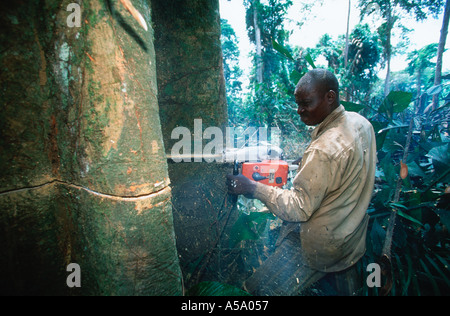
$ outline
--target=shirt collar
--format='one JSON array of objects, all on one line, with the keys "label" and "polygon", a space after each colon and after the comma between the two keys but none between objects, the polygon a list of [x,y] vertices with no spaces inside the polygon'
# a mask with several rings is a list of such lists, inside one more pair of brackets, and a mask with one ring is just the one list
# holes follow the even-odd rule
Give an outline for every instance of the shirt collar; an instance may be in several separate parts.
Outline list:
[{"label": "shirt collar", "polygon": [[345,108],[341,105],[338,107],[325,118],[320,124],[316,126],[311,135],[312,139],[313,140],[317,138],[321,132],[322,132],[327,129],[328,126],[339,117],[344,114],[345,110]]}]

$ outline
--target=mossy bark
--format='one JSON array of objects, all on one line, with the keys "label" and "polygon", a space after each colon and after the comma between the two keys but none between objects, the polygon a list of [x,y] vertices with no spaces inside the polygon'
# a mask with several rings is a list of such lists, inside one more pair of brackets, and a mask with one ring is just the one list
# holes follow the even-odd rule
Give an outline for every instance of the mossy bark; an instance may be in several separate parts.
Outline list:
[{"label": "mossy bark", "polygon": [[[162,128],[167,153],[170,154],[173,145],[181,139],[171,139],[172,131],[177,127],[187,127],[191,132],[193,142],[195,133],[200,136],[194,129],[194,119],[201,119],[203,128],[200,133],[209,127],[220,127],[225,137],[225,128],[227,124],[227,109],[220,37],[220,27],[219,4],[218,0],[169,0],[165,1],[151,0],[154,14],[158,88]],[[227,263],[221,249],[225,243],[228,230],[237,216],[236,212],[230,212],[233,206],[225,184],[226,174],[232,172],[229,165],[203,162],[169,163],[169,173],[173,187],[174,222],[177,240],[177,246],[186,286],[189,287],[203,280],[225,281],[231,269],[225,269]],[[202,139],[202,148],[211,140]],[[194,151],[194,141],[191,148]]]},{"label": "mossy bark", "polygon": [[[3,103],[0,118],[0,160],[2,165],[0,183],[1,220],[0,225],[1,293],[30,294],[181,295],[181,276],[175,244],[171,201],[171,191],[158,108],[155,57],[152,28],[146,32],[117,1],[79,1],[82,14],[82,27],[67,26],[67,5],[73,1],[56,1],[48,0],[24,4],[11,2],[1,4],[0,64],[2,68],[0,97]],[[68,274],[66,267],[72,261],[81,266],[82,285],[80,289],[68,289],[65,280]],[[150,26],[151,11],[147,1],[132,1]]]}]

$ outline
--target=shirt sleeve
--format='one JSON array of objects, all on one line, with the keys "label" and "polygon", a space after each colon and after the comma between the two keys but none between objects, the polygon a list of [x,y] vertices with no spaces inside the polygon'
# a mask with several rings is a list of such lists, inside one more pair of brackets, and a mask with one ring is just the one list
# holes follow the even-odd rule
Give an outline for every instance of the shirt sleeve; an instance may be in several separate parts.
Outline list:
[{"label": "shirt sleeve", "polygon": [[334,173],[333,168],[335,164],[328,156],[319,150],[314,149],[307,151],[303,157],[302,164],[293,182],[293,188],[289,190],[270,186],[258,183],[254,194],[254,198],[261,200],[268,208],[271,212],[283,220],[291,222],[306,222],[320,206],[326,195]]}]

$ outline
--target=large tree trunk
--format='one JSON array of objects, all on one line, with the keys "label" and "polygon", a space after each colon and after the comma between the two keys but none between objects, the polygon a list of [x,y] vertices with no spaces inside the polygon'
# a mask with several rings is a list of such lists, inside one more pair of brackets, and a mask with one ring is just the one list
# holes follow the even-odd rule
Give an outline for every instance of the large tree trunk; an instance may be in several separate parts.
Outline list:
[{"label": "large tree trunk", "polygon": [[[443,55],[445,48],[448,31],[450,16],[450,0],[447,0],[445,6],[443,21],[440,38],[439,42],[437,60],[436,65],[434,85],[436,86],[441,84],[442,80],[442,71]],[[438,106],[439,94],[435,94],[433,97],[432,109],[434,109]]]},{"label": "large tree trunk", "polygon": [[[181,295],[181,277],[175,245],[168,171],[160,125],[157,95],[155,55],[153,45],[152,30],[146,32],[117,1],[88,0],[79,2],[82,14],[81,27],[69,27],[67,23],[69,1],[46,0],[33,2],[11,1],[1,3],[0,65],[3,71],[0,78],[1,122],[0,160],[2,167],[0,182],[0,291],[4,294],[70,294],[135,295]],[[70,288],[66,285],[67,265],[72,262],[79,264],[81,269],[81,288]],[[147,1],[135,0],[134,4],[150,26],[150,9]]]},{"label": "large tree trunk", "polygon": [[[227,122],[227,111],[220,36],[219,4],[217,0],[170,0],[164,1],[152,0],[155,19],[155,45],[156,51],[159,98],[163,134],[167,153],[170,154],[173,147],[180,139],[171,139],[172,131],[177,127],[186,127],[193,139],[191,153],[197,148],[202,148],[210,141],[200,136],[207,127],[219,127],[224,133]],[[227,172],[231,172],[229,166],[212,162],[207,163],[201,159],[195,163],[193,158],[191,163],[169,163],[169,173],[173,188],[174,222],[181,265],[185,279],[185,283],[188,288],[202,280],[210,280],[221,281],[231,269],[225,270],[225,254],[220,248],[226,245],[227,230],[237,213],[230,213],[231,203],[225,183]],[[194,127],[194,119],[201,120],[201,126]]]},{"label": "large tree trunk", "polygon": [[[350,26],[351,8],[351,0],[349,0],[349,4],[347,19],[347,25],[345,42],[344,57],[344,68],[347,69],[348,64],[348,60],[349,42],[349,32]],[[349,97],[347,92],[347,101],[349,101]]]},{"label": "large tree trunk", "polygon": [[262,51],[261,34],[261,30],[259,26],[258,15],[258,10],[257,6],[259,5],[259,1],[258,0],[254,0],[253,3],[253,21],[255,33],[256,58],[256,65],[255,63],[256,71],[256,78],[258,83],[262,83],[263,81],[263,70]]},{"label": "large tree trunk", "polygon": [[386,36],[387,36],[386,41],[385,54],[387,66],[386,79],[385,77],[384,95],[387,96],[390,92],[391,70],[392,47],[391,39],[392,37],[392,31],[394,24],[392,13],[392,8],[388,8],[387,18],[387,22],[386,20],[387,25]]}]

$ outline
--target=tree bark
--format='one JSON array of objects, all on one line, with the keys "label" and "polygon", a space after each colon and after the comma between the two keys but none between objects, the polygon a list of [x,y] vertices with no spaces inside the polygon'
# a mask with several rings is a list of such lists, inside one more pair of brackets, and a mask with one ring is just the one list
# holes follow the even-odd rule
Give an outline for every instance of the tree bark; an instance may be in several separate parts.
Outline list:
[{"label": "tree bark", "polygon": [[[436,65],[434,85],[436,86],[441,84],[442,80],[442,71],[443,55],[445,48],[448,31],[450,16],[450,0],[447,0],[445,5],[443,21],[441,32],[438,49],[437,60]],[[434,110],[438,106],[439,94],[435,94],[433,97],[432,109]]]},{"label": "tree bark", "polygon": [[[344,58],[344,68],[347,69],[348,61],[349,42],[349,32],[350,24],[351,6],[351,0],[349,0],[349,4],[347,20],[347,26],[345,43]],[[349,101],[348,94],[347,95],[347,101]]]},{"label": "tree bark", "polygon": [[[0,288],[8,294],[127,295],[177,295],[182,293],[181,273],[175,245],[169,179],[158,110],[155,59],[152,30],[146,32],[119,2],[92,0],[79,2],[82,14],[81,27],[70,27],[67,22],[69,2],[48,0],[24,5],[19,2],[2,3],[0,64],[5,71],[0,77],[2,99],[1,128],[2,140],[0,144],[2,175],[0,182],[0,267]],[[81,270],[81,288],[69,288],[66,284],[68,263],[79,263]],[[151,12],[147,2],[137,0],[133,3],[149,25]]]},{"label": "tree bark", "polygon": [[386,97],[390,92],[390,83],[391,69],[392,47],[391,40],[393,25],[394,24],[393,19],[392,12],[392,8],[389,3],[389,6],[387,14],[387,28],[386,49],[386,57],[387,69],[385,81],[384,94]]},{"label": "tree bark", "polygon": [[263,81],[263,69],[262,54],[261,35],[261,31],[259,26],[258,17],[258,11],[257,6],[260,2],[258,0],[254,0],[253,3],[253,21],[255,33],[256,59],[255,57],[256,66],[255,64],[256,70],[256,78],[258,83],[262,83]]},{"label": "tree bark", "polygon": [[[198,148],[202,149],[210,141],[202,136],[205,129],[209,127],[219,127],[225,137],[225,128],[228,121],[220,35],[220,27],[219,4],[217,0],[170,0],[164,1],[152,0],[155,19],[155,42],[157,65],[159,100],[163,133],[166,153],[170,154],[173,147],[181,138],[172,139],[172,133],[177,126],[187,128],[192,141],[191,154]],[[228,196],[225,182],[227,173],[231,173],[231,167],[213,162],[209,163],[192,159],[191,162],[169,163],[169,173],[173,188],[174,221],[181,267],[185,276],[185,282],[187,289],[202,280],[223,280],[231,270],[224,270],[223,253],[219,248],[225,244],[227,233],[222,239],[220,232],[231,224],[235,214],[228,218],[232,205],[231,200]],[[194,126],[194,119],[201,120],[201,126]]]}]

